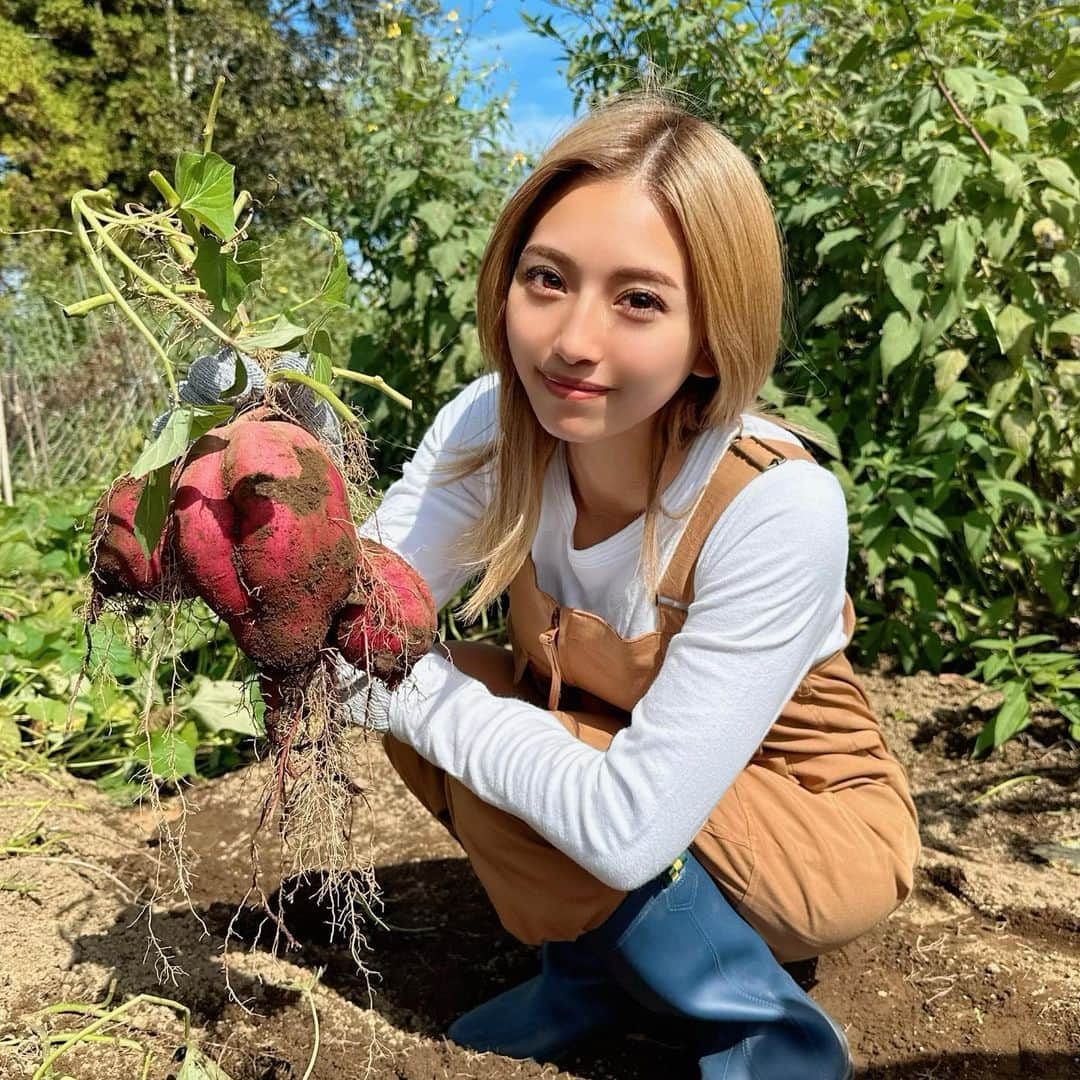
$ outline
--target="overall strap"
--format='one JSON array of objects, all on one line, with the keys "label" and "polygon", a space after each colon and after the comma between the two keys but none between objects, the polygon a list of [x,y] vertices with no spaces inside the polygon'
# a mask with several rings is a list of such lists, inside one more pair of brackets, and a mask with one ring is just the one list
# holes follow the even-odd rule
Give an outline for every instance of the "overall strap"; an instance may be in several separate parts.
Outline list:
[{"label": "overall strap", "polygon": [[791,459],[814,461],[813,456],[805,448],[785,441],[781,446],[765,442],[755,436],[740,436],[733,441],[721,457],[700,495],[664,573],[657,592],[657,627],[659,631],[673,633],[681,628],[693,596],[694,571],[702,546],[713,527],[731,502],[746,485],[757,476]]}]

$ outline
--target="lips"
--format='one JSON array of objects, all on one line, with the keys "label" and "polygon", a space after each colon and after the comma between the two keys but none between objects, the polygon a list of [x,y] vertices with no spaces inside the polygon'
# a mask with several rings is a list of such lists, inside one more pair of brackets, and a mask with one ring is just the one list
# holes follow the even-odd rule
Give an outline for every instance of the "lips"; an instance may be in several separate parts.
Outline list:
[{"label": "lips", "polygon": [[541,372],[542,377],[554,384],[574,390],[600,392],[605,392],[612,388],[582,380],[552,376],[545,373]]}]

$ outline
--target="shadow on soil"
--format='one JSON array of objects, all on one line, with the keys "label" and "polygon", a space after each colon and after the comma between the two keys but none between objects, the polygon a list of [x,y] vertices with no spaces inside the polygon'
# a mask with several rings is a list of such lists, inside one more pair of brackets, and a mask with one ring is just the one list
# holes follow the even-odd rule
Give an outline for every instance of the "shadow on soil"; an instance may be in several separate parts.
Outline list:
[{"label": "shadow on soil", "polygon": [[[465,860],[435,859],[377,868],[383,896],[382,926],[372,925],[367,934],[366,966],[376,975],[374,1002],[369,1002],[368,984],[341,943],[331,939],[326,906],[316,902],[317,877],[298,890],[284,908],[286,924],[299,945],[288,957],[311,970],[324,966],[323,984],[364,1009],[371,1004],[399,1028],[438,1040],[454,1017],[537,972],[538,950],[523,946],[503,930]],[[198,913],[180,912],[156,920],[155,931],[162,941],[172,943],[187,974],[182,994],[198,1023],[215,1024],[230,1004],[221,962],[221,945],[232,922],[234,952],[272,946],[271,926],[260,909],[213,904]],[[585,1044],[561,1066],[588,1080],[690,1079],[699,1076],[696,1064],[670,1019],[634,1014],[623,1030]],[[1078,1061],[1064,1054],[1022,1053],[1007,1057],[974,1053],[942,1054],[860,1071],[859,1076],[879,1080],[1020,1077],[1057,1079],[1079,1076]],[[115,964],[119,955],[145,952],[147,928],[133,907],[121,913],[110,933],[79,938],[74,944],[75,960]],[[298,995],[237,974],[232,971],[233,990],[263,1016],[304,1007]],[[164,993],[150,964],[124,965],[122,993]],[[793,965],[791,972],[807,990],[815,984],[815,963]],[[211,934],[201,935],[200,917]]]}]

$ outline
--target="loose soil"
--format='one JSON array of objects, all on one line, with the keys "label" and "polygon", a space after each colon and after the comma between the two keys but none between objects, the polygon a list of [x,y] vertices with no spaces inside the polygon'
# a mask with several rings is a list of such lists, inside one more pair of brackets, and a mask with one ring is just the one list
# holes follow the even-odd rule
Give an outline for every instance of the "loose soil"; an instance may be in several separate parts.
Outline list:
[{"label": "loose soil", "polygon": [[[362,829],[382,896],[382,925],[370,924],[363,959],[372,976],[359,972],[343,944],[329,940],[325,908],[297,894],[288,910],[299,947],[272,952],[270,928],[252,901],[249,849],[267,766],[259,765],[189,789],[185,842],[192,872],[189,903],[144,904],[169,874],[168,848],[151,809],[118,810],[90,784],[51,774],[11,773],[0,784],[0,1080],[30,1077],[41,1063],[46,1035],[86,1027],[95,1017],[39,1011],[55,1003],[101,1003],[114,982],[113,1006],[138,993],[176,1000],[192,1010],[192,1039],[235,1080],[304,1078],[319,1029],[313,1078],[432,1080],[447,1078],[565,1077],[571,1080],[690,1078],[697,1074],[672,1025],[633,1017],[626,1029],[592,1040],[559,1070],[554,1066],[465,1052],[442,1036],[453,1017],[535,972],[538,955],[503,932],[456,844],[404,789],[373,741],[361,749],[367,805]],[[975,765],[968,756],[975,735],[996,702],[989,694],[970,704],[980,687],[956,676],[896,677],[870,671],[863,676],[892,748],[908,768],[920,813],[925,850],[914,895],[890,920],[844,949],[792,970],[846,1030],[862,1077],[883,1078],[1080,1077],[1080,788],[1080,756],[1051,720],[1042,720],[988,761]],[[82,1043],[64,1052],[54,1074],[82,1080],[125,1080],[141,1076],[145,1048],[153,1051],[147,1077],[177,1076],[183,1019],[168,1005],[145,1003],[127,1015],[129,1023],[99,1032],[124,1035],[133,1044]],[[173,984],[159,984],[162,952],[184,971]],[[264,856],[261,880],[272,889],[276,870]],[[163,811],[176,825],[181,808],[175,799]],[[230,923],[235,936],[222,955]],[[148,947],[151,929],[162,951]]]}]

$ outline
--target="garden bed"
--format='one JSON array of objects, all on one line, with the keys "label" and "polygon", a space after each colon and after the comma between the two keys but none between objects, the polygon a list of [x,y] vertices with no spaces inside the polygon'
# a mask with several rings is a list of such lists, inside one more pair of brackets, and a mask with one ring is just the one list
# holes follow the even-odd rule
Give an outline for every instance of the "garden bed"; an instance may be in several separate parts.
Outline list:
[{"label": "garden bed", "polygon": [[[259,765],[190,788],[186,841],[192,872],[190,903],[156,906],[151,926],[162,948],[185,972],[174,985],[159,985],[142,902],[169,873],[156,817],[148,810],[115,808],[94,786],[56,774],[8,771],[0,784],[0,1080],[30,1077],[41,1063],[43,1035],[85,1027],[95,1016],[37,1012],[50,1004],[102,1002],[115,979],[113,1006],[138,993],[174,1000],[192,1009],[191,1038],[235,1080],[280,1080],[305,1076],[315,1043],[314,1006],[319,1022],[313,1077],[430,1080],[446,1077],[690,1078],[697,1074],[664,1023],[595,1039],[559,1071],[553,1066],[466,1053],[441,1034],[456,1015],[535,971],[538,954],[503,933],[456,844],[407,793],[374,741],[358,747],[369,817],[360,825],[384,900],[383,927],[371,925],[364,962],[377,978],[359,973],[342,944],[327,942],[323,910],[298,898],[289,914],[300,948],[272,953],[267,927],[252,904],[249,844],[265,770]],[[956,676],[897,677],[871,671],[865,680],[893,748],[910,772],[921,816],[924,850],[915,893],[892,918],[859,941],[795,972],[846,1030],[862,1075],[869,1077],[1072,1077],[1080,1074],[1080,867],[1071,857],[1080,834],[1077,749],[1040,721],[987,762],[973,763],[967,754],[988,713],[967,705],[979,687]],[[181,1066],[172,1056],[183,1041],[183,1019],[172,1006],[149,1003],[129,1013],[130,1024],[106,1029],[132,1043],[76,1044],[57,1061],[56,1074],[87,1080],[136,1078],[151,1048],[150,1077],[176,1076]],[[222,950],[230,923],[235,936],[228,954],[228,988]],[[272,888],[275,868],[263,862],[262,882]]]}]

